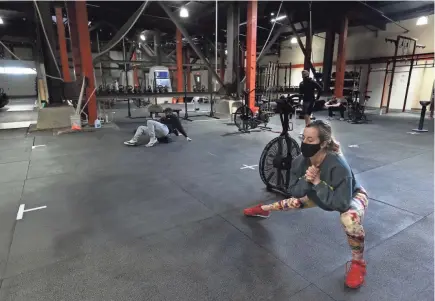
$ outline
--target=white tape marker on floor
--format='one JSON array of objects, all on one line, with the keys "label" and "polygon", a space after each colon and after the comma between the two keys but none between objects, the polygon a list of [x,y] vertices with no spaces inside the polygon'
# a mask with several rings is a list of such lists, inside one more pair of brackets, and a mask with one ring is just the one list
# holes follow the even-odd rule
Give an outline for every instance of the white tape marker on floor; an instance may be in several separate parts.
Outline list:
[{"label": "white tape marker on floor", "polygon": [[17,214],[17,218],[15,219],[19,220],[23,219],[23,216],[25,212],[29,212],[38,210],[47,208],[47,206],[42,206],[34,208],[32,208],[25,210],[25,204],[21,204],[19,207],[18,213]]},{"label": "white tape marker on floor", "polygon": [[347,147],[352,148],[359,148],[359,145],[350,145]]},{"label": "white tape marker on floor", "polygon": [[248,169],[255,170],[254,166],[255,167],[259,165],[251,165],[251,166],[243,164],[243,167],[239,168],[242,170],[243,169]]},{"label": "white tape marker on floor", "polygon": [[419,135],[419,133],[417,132],[407,132],[408,134],[415,135]]},{"label": "white tape marker on floor", "polygon": [[44,147],[47,145],[35,145],[31,147],[33,148],[31,149],[39,148],[40,147]]}]

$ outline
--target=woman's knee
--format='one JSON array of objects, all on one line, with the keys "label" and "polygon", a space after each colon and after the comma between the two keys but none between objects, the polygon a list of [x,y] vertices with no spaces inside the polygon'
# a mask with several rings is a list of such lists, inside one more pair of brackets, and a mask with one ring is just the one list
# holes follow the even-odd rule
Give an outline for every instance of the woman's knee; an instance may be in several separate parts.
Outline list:
[{"label": "woman's knee", "polygon": [[345,228],[347,227],[351,227],[353,226],[361,223],[361,221],[360,217],[357,212],[350,210],[346,212],[345,212],[340,215],[340,219],[341,223]]}]

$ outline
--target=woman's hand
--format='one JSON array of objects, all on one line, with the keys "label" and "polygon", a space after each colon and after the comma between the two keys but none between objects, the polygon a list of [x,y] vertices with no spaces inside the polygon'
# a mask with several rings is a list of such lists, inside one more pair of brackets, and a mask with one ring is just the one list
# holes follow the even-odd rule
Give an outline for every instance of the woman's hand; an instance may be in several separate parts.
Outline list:
[{"label": "woman's hand", "polygon": [[305,175],[305,179],[315,185],[319,184],[320,182],[320,169],[314,166],[310,166],[307,170]]}]

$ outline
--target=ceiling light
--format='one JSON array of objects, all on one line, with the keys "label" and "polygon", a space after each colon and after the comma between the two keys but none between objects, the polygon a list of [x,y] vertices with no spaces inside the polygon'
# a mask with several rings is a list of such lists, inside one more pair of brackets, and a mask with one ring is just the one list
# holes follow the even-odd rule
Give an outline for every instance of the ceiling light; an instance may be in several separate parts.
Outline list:
[{"label": "ceiling light", "polygon": [[226,49],[225,52],[226,56],[228,52]]},{"label": "ceiling light", "polygon": [[144,41],[146,40],[146,38],[144,34],[141,34],[140,37],[141,40]]},{"label": "ceiling light", "polygon": [[88,21],[88,26],[92,25],[91,24],[91,21]]},{"label": "ceiling light", "polygon": [[417,21],[416,25],[418,26],[422,25],[426,25],[428,22],[428,18],[425,16],[421,16],[423,17],[420,17]]},{"label": "ceiling light", "polygon": [[271,20],[272,23],[277,21],[282,20],[288,17],[285,15],[281,15],[283,16],[278,16],[278,17]]},{"label": "ceiling light", "polygon": [[275,14],[273,12],[269,15],[274,16]]},{"label": "ceiling light", "polygon": [[187,9],[184,7],[183,6],[180,10],[180,17],[185,18],[189,17],[189,13]]},{"label": "ceiling light", "polygon": [[296,37],[292,37],[294,38],[291,38],[290,43],[293,44],[297,44],[297,41]]},{"label": "ceiling light", "polygon": [[0,16],[0,24],[4,24],[3,20]]}]

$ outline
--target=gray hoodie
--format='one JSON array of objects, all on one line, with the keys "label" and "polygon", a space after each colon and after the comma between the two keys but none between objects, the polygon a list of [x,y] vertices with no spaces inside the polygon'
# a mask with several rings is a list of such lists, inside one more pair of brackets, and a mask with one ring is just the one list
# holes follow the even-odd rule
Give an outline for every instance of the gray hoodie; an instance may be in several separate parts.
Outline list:
[{"label": "gray hoodie", "polygon": [[321,182],[317,185],[310,183],[305,180],[305,175],[306,171],[311,164],[310,159],[306,158],[301,155],[295,158],[292,163],[289,188],[292,196],[299,198],[306,196],[311,200],[319,207],[328,211],[337,211],[342,213],[349,210],[351,200],[357,192],[363,190],[356,180],[350,167],[342,155],[334,153],[328,153],[320,166],[320,178]]}]

